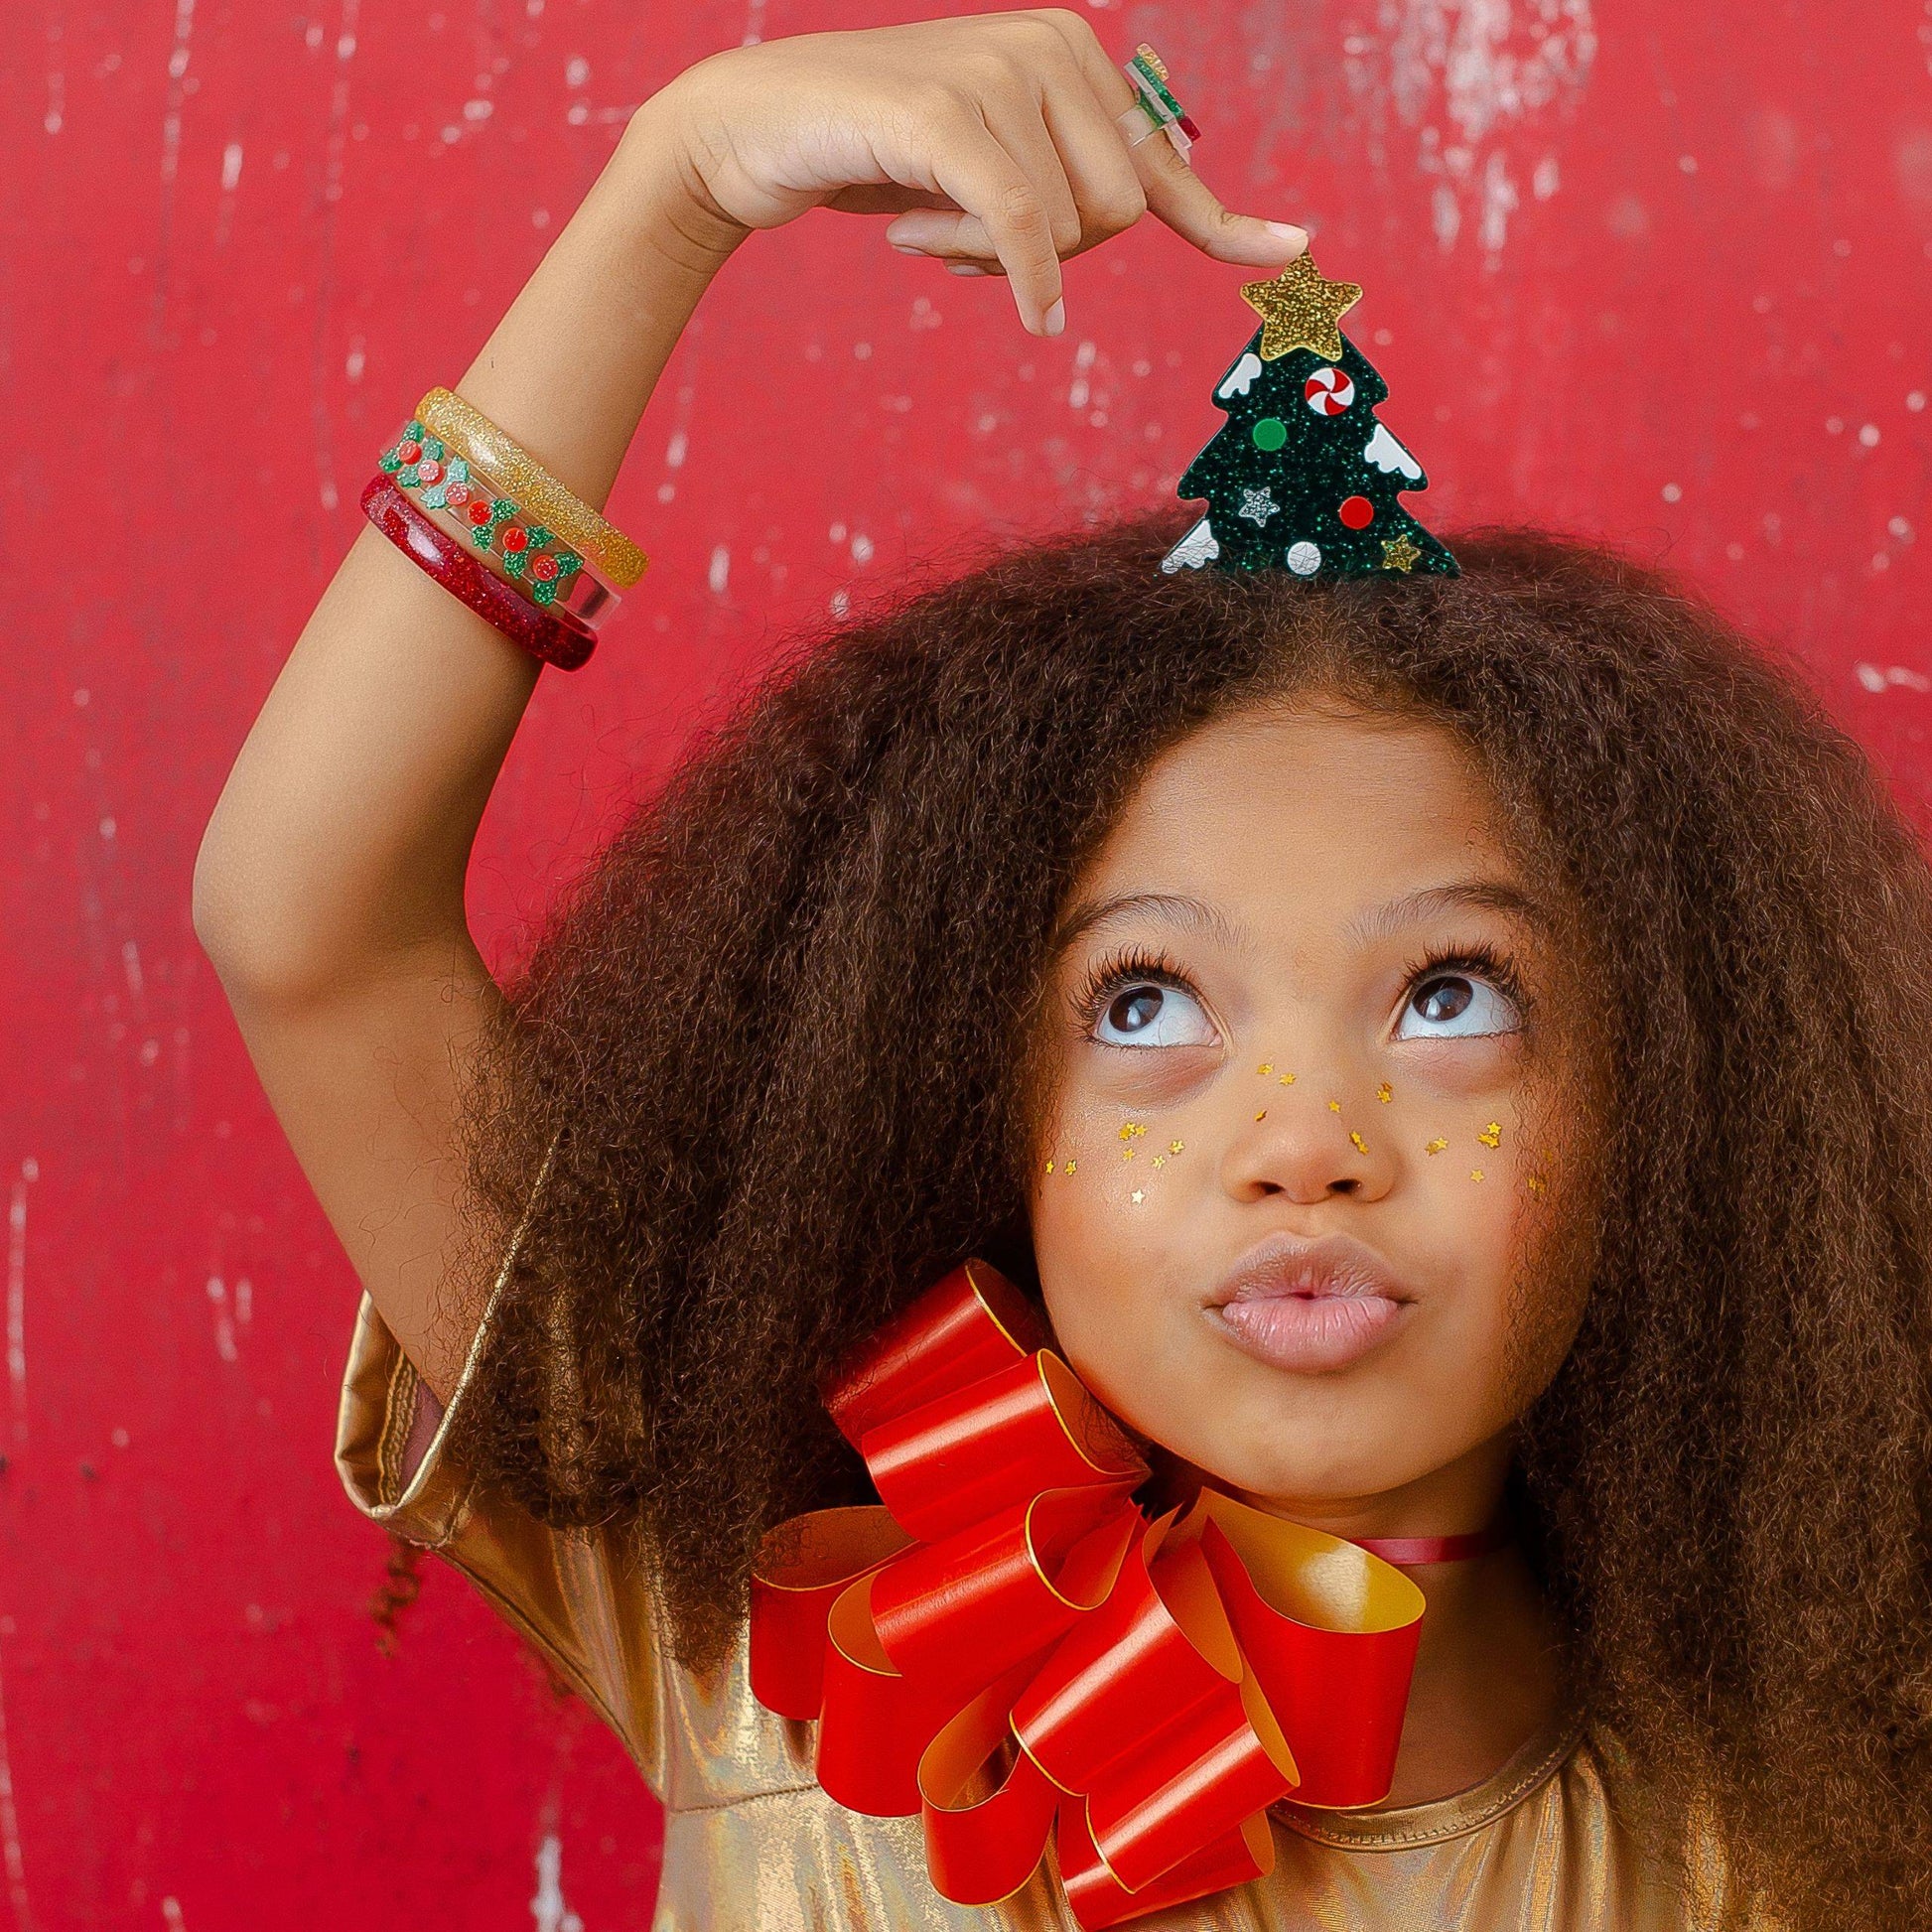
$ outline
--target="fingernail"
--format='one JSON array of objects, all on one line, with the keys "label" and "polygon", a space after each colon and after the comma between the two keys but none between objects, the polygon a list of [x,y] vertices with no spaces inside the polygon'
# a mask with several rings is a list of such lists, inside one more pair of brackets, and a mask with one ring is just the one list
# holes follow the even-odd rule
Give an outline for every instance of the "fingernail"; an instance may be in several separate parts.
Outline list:
[{"label": "fingernail", "polygon": [[1042,320],[1042,331],[1046,336],[1055,337],[1064,332],[1066,319],[1063,299],[1057,299],[1046,312]]},{"label": "fingernail", "polygon": [[895,251],[903,255],[914,256],[923,255],[926,251],[909,243],[895,242],[890,244]]},{"label": "fingernail", "polygon": [[1263,223],[1268,230],[1304,248],[1308,246],[1310,239],[1309,231],[1305,228],[1294,224],[1270,220]]},{"label": "fingernail", "polygon": [[974,264],[952,262],[945,264],[947,272],[955,275],[969,277],[985,277],[991,272]]}]

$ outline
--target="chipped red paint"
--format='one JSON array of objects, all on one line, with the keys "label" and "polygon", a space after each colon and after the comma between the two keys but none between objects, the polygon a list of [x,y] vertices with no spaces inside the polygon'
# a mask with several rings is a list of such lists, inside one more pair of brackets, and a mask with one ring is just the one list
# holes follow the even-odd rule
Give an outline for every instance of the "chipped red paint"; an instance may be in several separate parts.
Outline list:
[{"label": "chipped red paint", "polygon": [[[489,0],[459,8],[22,2],[8,17],[0,347],[7,401],[0,538],[15,615],[0,665],[7,724],[0,1193],[10,1208],[0,1522],[0,1928],[290,1928],[645,1924],[656,1857],[652,1807],[611,1740],[552,1692],[468,1589],[434,1566],[387,1658],[366,1611],[386,1551],[339,1494],[328,1442],[355,1290],[265,1109],[188,922],[196,838],[250,716],[350,534],[373,456],[424,387],[457,374],[607,154],[629,107],[693,57],[739,40],[890,17],[886,5]],[[1115,2],[1091,16],[1121,54],[1151,38],[1206,132],[1195,160],[1234,200],[1313,224],[1321,267],[1367,285],[1353,325],[1393,392],[1382,413],[1429,467],[1428,523],[1529,517],[1609,534],[1674,563],[1801,658],[1918,806],[1928,792],[1932,666],[1925,640],[1932,83],[1911,8],[1868,8],[1857,34],[1826,0],[1690,8],[1665,0],[1518,0],[1501,44],[1432,42],[1430,22],[1471,38],[1479,10],[1423,0],[1201,9]],[[870,224],[821,215],[747,247],[671,367],[614,503],[657,559],[590,671],[546,680],[483,840],[476,902],[499,950],[692,719],[792,625],[998,532],[1160,499],[1218,421],[1209,391],[1251,323],[1225,271],[1150,229],[1070,269],[1065,338],[1022,338],[998,284],[965,284],[887,252]]]}]

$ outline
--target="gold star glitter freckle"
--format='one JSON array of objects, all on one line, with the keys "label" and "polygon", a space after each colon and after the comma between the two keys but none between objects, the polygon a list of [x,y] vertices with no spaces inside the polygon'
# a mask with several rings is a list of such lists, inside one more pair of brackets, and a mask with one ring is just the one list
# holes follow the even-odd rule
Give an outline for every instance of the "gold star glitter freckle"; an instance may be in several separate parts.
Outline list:
[{"label": "gold star glitter freckle", "polygon": [[1409,573],[1424,553],[1405,533],[1382,541],[1382,568]]},{"label": "gold star glitter freckle", "polygon": [[1264,1077],[1270,1074],[1273,1070],[1273,1066],[1272,1062],[1264,1061],[1259,1066],[1257,1070],[1259,1075]]},{"label": "gold star glitter freckle", "polygon": [[1177,1155],[1184,1151],[1184,1144],[1177,1139],[1170,1143],[1169,1151],[1170,1155]]},{"label": "gold star glitter freckle", "polygon": [[1477,1137],[1480,1144],[1493,1150],[1500,1146],[1501,1128],[1499,1122],[1491,1121]]},{"label": "gold star glitter freckle", "polygon": [[1484,1172],[1480,1169],[1471,1170],[1470,1178],[1472,1181],[1481,1182],[1484,1178]]},{"label": "gold star glitter freckle", "polygon": [[1136,1150],[1131,1147],[1123,1149],[1121,1157],[1123,1161],[1132,1161],[1136,1156]]},{"label": "gold star glitter freckle", "polygon": [[1045,1162],[1045,1173],[1050,1175],[1055,1172],[1055,1164],[1054,1160],[1050,1159]]},{"label": "gold star glitter freckle", "polygon": [[1306,251],[1276,278],[1247,283],[1239,290],[1244,300],[1262,317],[1263,327],[1259,352],[1262,360],[1274,360],[1298,348],[1309,348],[1332,362],[1341,360],[1344,348],[1337,322],[1362,297],[1362,286],[1323,278]]},{"label": "gold star glitter freckle", "polygon": [[1151,1164],[1154,1169],[1159,1170],[1165,1167],[1168,1157],[1161,1155],[1156,1155]]},{"label": "gold star glitter freckle", "polygon": [[1071,1176],[1075,1173],[1077,1164],[1075,1160],[1070,1159],[1065,1162],[1063,1172],[1067,1176]]},{"label": "gold star glitter freckle", "polygon": [[1392,1089],[1389,1083],[1385,1082],[1378,1085],[1377,1096],[1378,1101],[1386,1104],[1392,1101]]},{"label": "gold star glitter freckle", "polygon": [[1350,1130],[1349,1138],[1351,1143],[1360,1154],[1367,1155],[1369,1151],[1363,1138],[1358,1132]]},{"label": "gold star glitter freckle", "polygon": [[1285,1085],[1291,1085],[1295,1083],[1297,1076],[1293,1071],[1279,1075],[1279,1083]]},{"label": "gold star glitter freckle", "polygon": [[1532,1194],[1539,1195],[1544,1192],[1546,1183],[1542,1175],[1532,1174],[1527,1179],[1526,1185]]},{"label": "gold star glitter freckle", "polygon": [[1425,1153],[1432,1156],[1446,1150],[1449,1144],[1446,1138],[1439,1137],[1433,1140],[1426,1145]]},{"label": "gold star glitter freckle", "polygon": [[1136,1204],[1140,1204],[1144,1202],[1145,1196],[1144,1190],[1137,1189],[1132,1192],[1131,1199]]},{"label": "gold star glitter freckle", "polygon": [[1266,1110],[1264,1109],[1256,1113],[1254,1118],[1258,1122],[1265,1120],[1266,1116]]},{"label": "gold star glitter freckle", "polygon": [[1335,1099],[1331,1099],[1326,1103],[1330,1112],[1338,1114],[1341,1112],[1341,1106],[1339,1101]]}]

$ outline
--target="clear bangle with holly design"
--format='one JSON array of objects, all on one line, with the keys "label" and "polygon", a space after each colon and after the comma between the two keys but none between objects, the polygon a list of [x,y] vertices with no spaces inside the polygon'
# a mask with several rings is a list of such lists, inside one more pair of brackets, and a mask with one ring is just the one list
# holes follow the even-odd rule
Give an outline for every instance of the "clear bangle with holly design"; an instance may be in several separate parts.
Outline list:
[{"label": "clear bangle with holly design", "polygon": [[451,449],[413,418],[380,457],[380,470],[417,508],[474,548],[480,561],[538,608],[566,615],[596,631],[611,618],[621,600],[553,529],[532,517],[491,473]]}]

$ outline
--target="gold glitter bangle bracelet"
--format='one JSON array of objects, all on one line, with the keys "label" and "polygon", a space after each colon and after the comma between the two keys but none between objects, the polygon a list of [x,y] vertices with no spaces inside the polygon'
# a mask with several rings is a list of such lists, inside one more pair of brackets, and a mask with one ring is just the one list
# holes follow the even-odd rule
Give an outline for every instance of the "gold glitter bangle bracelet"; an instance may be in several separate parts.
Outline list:
[{"label": "gold glitter bangle bracelet", "polygon": [[451,390],[439,387],[425,394],[414,414],[432,434],[466,454],[472,462],[495,475],[520,504],[593,562],[616,589],[628,589],[641,576],[649,561],[631,540],[561,483],[505,432]]}]

